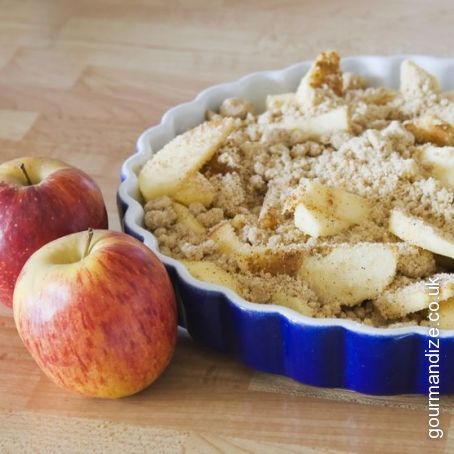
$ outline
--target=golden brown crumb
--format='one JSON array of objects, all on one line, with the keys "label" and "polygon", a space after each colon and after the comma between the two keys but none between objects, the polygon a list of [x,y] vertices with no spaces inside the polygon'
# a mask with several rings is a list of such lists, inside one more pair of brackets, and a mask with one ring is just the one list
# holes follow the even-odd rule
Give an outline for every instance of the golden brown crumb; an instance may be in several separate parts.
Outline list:
[{"label": "golden brown crumb", "polygon": [[221,208],[216,208],[216,207],[201,213],[196,216],[197,220],[201,222],[201,224],[208,228],[208,227],[212,227],[220,223],[224,218],[224,210]]},{"label": "golden brown crumb", "polygon": [[249,112],[253,114],[255,110],[253,105],[248,101],[241,98],[236,97],[232,98],[227,98],[221,105],[219,111],[222,116],[240,118],[244,120]]},{"label": "golden brown crumb", "polygon": [[406,128],[413,134],[418,143],[425,143],[429,142],[441,146],[454,146],[454,126],[434,116],[431,115],[418,118],[405,124]]},{"label": "golden brown crumb", "polygon": [[177,219],[177,215],[175,211],[172,206],[171,206],[160,209],[152,209],[145,212],[145,217],[144,219],[146,227],[153,230],[164,227],[168,227],[175,223]]},{"label": "golden brown crumb", "polygon": [[[394,281],[384,293],[389,294],[404,285],[412,285],[444,269],[431,253],[401,241],[388,230],[390,209],[400,208],[454,235],[454,191],[426,174],[415,157],[420,142],[431,142],[443,145],[451,139],[454,115],[454,99],[430,90],[416,91],[412,96],[382,87],[367,87],[366,81],[358,75],[340,73],[339,56],[334,52],[327,52],[317,59],[313,68],[310,84],[322,97],[313,105],[300,105],[294,93],[268,96],[266,111],[257,115],[249,101],[232,97],[223,102],[218,112],[207,112],[207,118],[233,117],[235,126],[215,155],[199,170],[215,188],[216,195],[212,204],[206,207],[200,203],[188,204],[189,213],[200,226],[195,231],[178,217],[173,207],[171,198],[164,196],[145,204],[145,224],[158,238],[161,251],[178,259],[207,260],[214,262],[238,281],[238,293],[245,299],[259,303],[272,303],[276,293],[299,299],[311,309],[315,317],[336,317],[350,319],[374,326],[402,326],[406,324],[423,324],[426,314],[423,309],[400,317],[379,311],[372,301],[364,301],[353,307],[340,304],[322,304],[316,294],[298,274],[302,255],[323,253],[342,243],[378,242],[390,245],[397,254],[397,273]],[[326,237],[311,237],[296,227],[292,214],[284,210],[285,201],[290,193],[308,179],[333,188],[340,188],[367,199],[371,205],[370,217],[363,222]],[[308,141],[289,130],[278,129],[273,126],[326,113],[345,105],[351,115],[351,129],[325,133]],[[230,223],[244,251],[224,251],[210,238],[210,233],[225,222]],[[438,118],[435,123],[420,121],[428,116]]]},{"label": "golden brown crumb", "polygon": [[423,278],[431,275],[436,272],[436,264],[434,255],[430,252],[404,242],[399,242],[395,244],[399,254],[398,267],[398,272],[405,276],[415,278]]},{"label": "golden brown crumb", "polygon": [[342,79],[342,75],[340,71],[340,58],[336,51],[327,51],[320,54],[315,61],[314,66],[314,70],[309,84],[314,88],[322,87],[325,84],[331,88],[336,95],[341,96],[343,92]]}]

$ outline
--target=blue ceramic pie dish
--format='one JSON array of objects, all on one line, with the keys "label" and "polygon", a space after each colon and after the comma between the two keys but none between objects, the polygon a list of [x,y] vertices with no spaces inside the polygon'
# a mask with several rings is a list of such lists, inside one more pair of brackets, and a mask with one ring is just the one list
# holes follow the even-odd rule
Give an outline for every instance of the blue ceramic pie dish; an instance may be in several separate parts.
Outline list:
[{"label": "blue ceramic pie dish", "polygon": [[[305,316],[290,309],[274,305],[261,305],[246,301],[227,288],[195,279],[179,261],[160,253],[156,238],[144,228],[143,220],[144,212],[139,192],[137,173],[153,153],[174,137],[202,122],[207,109],[215,110],[226,97],[242,96],[255,103],[258,109],[264,108],[265,95],[295,91],[299,81],[310,66],[310,62],[304,62],[279,71],[266,71],[249,75],[235,82],[212,87],[202,92],[192,101],[173,108],[164,115],[160,124],[144,132],[138,140],[136,153],[124,162],[121,172],[121,183],[118,193],[118,205],[124,231],[142,241],[155,252],[166,266],[179,297],[179,322],[195,340],[218,351],[229,354],[248,366],[258,370],[288,376],[307,385],[342,388],[369,394],[381,395],[402,394],[428,394],[435,381],[428,376],[439,375],[439,388],[431,389],[444,394],[454,392],[454,330],[441,330],[438,338],[430,337],[427,327],[375,328],[344,319],[318,319]],[[362,74],[374,85],[397,87],[400,63],[406,58],[410,58],[438,77],[443,89],[454,89],[454,60],[419,56],[403,56],[383,57],[368,56],[343,59],[343,70]],[[426,355],[431,348],[433,356]]]}]

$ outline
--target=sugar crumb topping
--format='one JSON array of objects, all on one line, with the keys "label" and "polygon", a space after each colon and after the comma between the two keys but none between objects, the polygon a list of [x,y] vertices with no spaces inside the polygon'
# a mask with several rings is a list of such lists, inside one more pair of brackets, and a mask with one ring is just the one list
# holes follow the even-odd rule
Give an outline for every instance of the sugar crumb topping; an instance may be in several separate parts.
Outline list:
[{"label": "sugar crumb topping", "polygon": [[[397,91],[384,87],[369,87],[365,78],[355,74],[341,74],[338,55],[331,51],[320,55],[295,93],[267,96],[265,111],[257,113],[250,101],[240,98],[225,99],[218,112],[208,112],[206,117],[218,127],[227,118],[232,118],[233,128],[219,145],[214,155],[197,169],[212,185],[214,196],[210,204],[189,203],[184,214],[175,209],[172,194],[156,197],[145,204],[144,223],[157,237],[161,251],[177,259],[212,262],[233,277],[237,284],[235,290],[246,300],[264,304],[285,304],[284,294],[293,307],[302,307],[314,317],[335,317],[351,319],[375,326],[393,326],[425,323],[427,305],[386,309],[392,304],[401,304],[398,292],[413,291],[424,279],[441,272],[449,272],[433,252],[398,236],[389,224],[391,210],[396,209],[432,225],[449,238],[454,238],[454,188],[438,177],[437,164],[429,165],[421,163],[420,154],[428,147],[448,148],[454,114],[453,97],[444,95],[434,77],[412,62],[403,62],[401,89]],[[293,248],[298,258],[297,266],[304,267],[304,258],[327,254],[344,244],[355,244],[382,243],[390,247],[397,258],[395,277],[376,300],[365,300],[351,307],[341,301],[337,304],[326,304],[300,272],[289,272],[285,260],[289,260],[286,248]],[[305,181],[317,182],[322,186],[355,195],[368,201],[370,208],[366,218],[352,222],[345,213],[316,212],[318,206],[309,200],[321,200],[322,195],[303,193],[300,209],[285,209],[290,193],[304,186]],[[225,222],[231,226],[230,237],[214,238],[211,232]],[[308,234],[304,223],[317,218],[318,235]],[[264,250],[272,251],[277,267],[264,266]],[[192,141],[204,141],[203,134],[209,127],[207,122]],[[428,114],[440,119],[435,128],[425,119]],[[322,116],[344,107],[346,114]],[[302,228],[297,227],[296,217],[304,220]],[[341,116],[348,115],[347,122]]]}]

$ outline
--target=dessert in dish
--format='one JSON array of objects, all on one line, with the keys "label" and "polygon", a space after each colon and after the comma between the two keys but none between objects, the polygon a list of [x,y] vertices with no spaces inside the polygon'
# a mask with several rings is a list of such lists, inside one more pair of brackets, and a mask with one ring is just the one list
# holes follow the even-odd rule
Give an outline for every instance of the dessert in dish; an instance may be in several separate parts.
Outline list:
[{"label": "dessert in dish", "polygon": [[410,61],[402,63],[400,91],[370,86],[360,75],[342,74],[338,54],[326,51],[318,57],[295,92],[267,96],[265,112],[258,113],[246,99],[231,98],[224,101],[217,112],[207,112],[207,121],[171,141],[144,166],[139,177],[140,188],[145,201],[145,225],[158,239],[161,252],[183,262],[195,278],[227,286],[251,302],[287,306],[308,316],[349,318],[374,326],[389,326],[426,323],[428,305],[431,299],[425,284],[430,278],[439,284],[444,327],[450,327],[451,299],[454,295],[454,275],[450,272],[454,251],[454,229],[451,224],[454,213],[454,104],[449,93],[442,93],[434,77]]}]

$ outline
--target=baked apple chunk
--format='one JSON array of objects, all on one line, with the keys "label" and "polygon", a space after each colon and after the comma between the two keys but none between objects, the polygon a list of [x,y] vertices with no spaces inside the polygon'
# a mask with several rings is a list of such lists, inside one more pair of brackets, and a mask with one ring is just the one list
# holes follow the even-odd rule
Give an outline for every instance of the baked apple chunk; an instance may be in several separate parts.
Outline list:
[{"label": "baked apple chunk", "polygon": [[139,175],[139,188],[146,201],[164,195],[171,195],[182,189],[184,191],[186,182],[197,173],[204,163],[211,159],[223,142],[233,129],[234,125],[231,117],[220,120],[214,120],[204,123],[189,131],[176,137],[155,154],[143,167]]},{"label": "baked apple chunk", "polygon": [[195,278],[228,287],[246,300],[261,304],[276,304],[311,317],[348,319],[373,326],[430,325],[427,308],[431,297],[425,284],[432,279],[440,280],[440,328],[454,328],[454,95],[443,91],[436,77],[414,62],[407,60],[400,65],[400,90],[370,85],[362,75],[342,72],[340,56],[334,50],[321,53],[301,79],[294,92],[271,93],[258,103],[253,99],[235,97],[223,100],[218,109],[207,112],[206,122],[168,142],[142,169],[139,176],[140,189],[145,201],[145,225],[156,235],[161,252],[181,261]]}]

